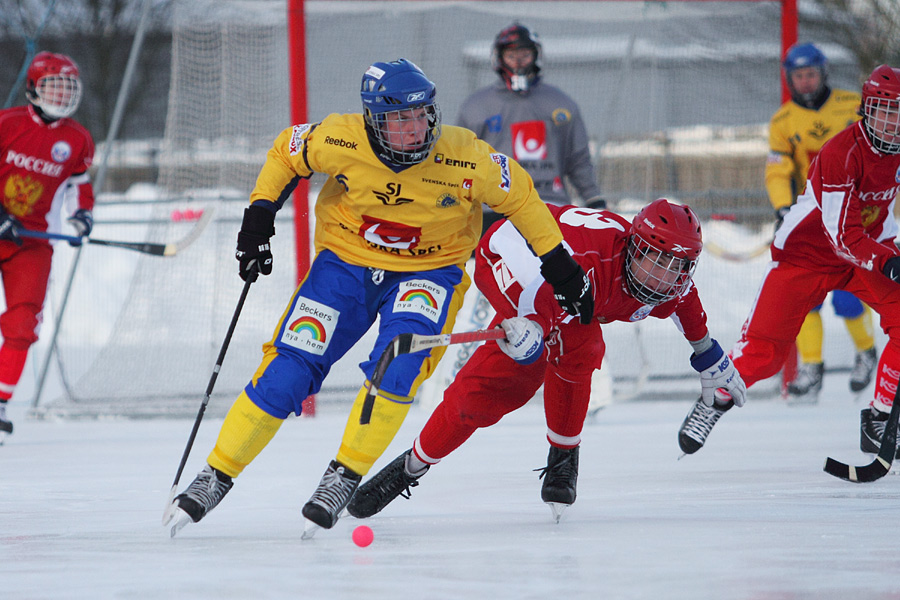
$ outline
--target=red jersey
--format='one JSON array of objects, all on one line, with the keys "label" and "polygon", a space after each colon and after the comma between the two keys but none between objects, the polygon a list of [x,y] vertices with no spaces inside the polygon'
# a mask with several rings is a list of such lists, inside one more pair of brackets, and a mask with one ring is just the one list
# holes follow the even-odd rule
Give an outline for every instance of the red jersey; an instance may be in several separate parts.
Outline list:
[{"label": "red jersey", "polygon": [[3,208],[18,219],[26,229],[60,231],[60,214],[67,189],[77,194],[78,208],[93,210],[94,198],[87,171],[93,161],[94,143],[89,132],[73,119],[63,118],[48,124],[37,115],[31,105],[0,110],[0,186]]},{"label": "red jersey", "polygon": [[793,206],[776,234],[772,247],[772,259],[814,270],[833,272],[854,266],[881,272],[886,260],[900,254],[893,241],[899,230],[893,215],[894,204],[900,184],[900,155],[885,155],[873,148],[860,121],[839,133],[826,143],[811,164],[805,191]]},{"label": "red jersey", "polygon": [[[481,240],[476,255],[475,283],[503,318],[517,316],[528,317],[542,325],[552,358],[557,353],[562,354],[564,347],[554,352],[554,341],[571,336],[574,343],[590,343],[589,337],[601,338],[599,324],[616,321],[635,322],[650,316],[658,318],[672,317],[688,341],[699,341],[707,335],[706,316],[696,289],[692,283],[683,295],[655,307],[641,303],[628,293],[625,278],[625,266],[627,243],[631,228],[630,222],[615,213],[571,206],[560,207],[549,205],[549,209],[558,223],[570,252],[586,272],[592,283],[595,303],[593,325],[581,325],[577,319],[563,311],[554,297],[552,287],[540,276],[540,259],[532,253],[511,223],[502,221],[492,227]],[[601,355],[593,366],[599,367]]]}]

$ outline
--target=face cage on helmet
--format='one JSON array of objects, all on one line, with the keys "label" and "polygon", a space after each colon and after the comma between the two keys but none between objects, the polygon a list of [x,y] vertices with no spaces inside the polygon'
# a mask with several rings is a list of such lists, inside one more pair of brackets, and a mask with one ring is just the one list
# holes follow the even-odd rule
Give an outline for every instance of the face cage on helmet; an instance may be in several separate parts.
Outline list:
[{"label": "face cage on helmet", "polygon": [[656,306],[679,296],[688,288],[698,261],[679,257],[657,249],[637,234],[633,234],[629,241],[625,267],[627,285],[634,298],[646,304]]},{"label": "face cage on helmet", "polygon": [[864,124],[873,146],[878,150],[886,154],[900,154],[900,100],[869,97],[865,101],[864,114],[865,112]]},{"label": "face cage on helmet", "polygon": [[82,86],[79,78],[67,75],[48,75],[40,78],[37,82],[31,98],[32,103],[40,108],[49,117],[57,119],[71,116],[77,109],[80,103],[82,92]]},{"label": "face cage on helmet", "polygon": [[[436,102],[431,104],[378,113],[374,113],[366,107],[365,114],[365,121],[371,135],[375,140],[386,157],[393,163],[400,166],[410,166],[418,164],[424,161],[439,138],[441,133],[441,115],[440,108]],[[417,128],[417,132],[425,132],[423,144],[416,147],[397,149],[390,144],[390,137],[400,137],[399,133],[392,134],[386,131],[388,120],[392,120],[402,126],[403,123],[417,120],[401,113],[406,113],[424,108],[427,117],[426,128]],[[396,119],[389,119],[391,115],[396,115]],[[398,144],[402,146],[402,142],[398,139]]]}]

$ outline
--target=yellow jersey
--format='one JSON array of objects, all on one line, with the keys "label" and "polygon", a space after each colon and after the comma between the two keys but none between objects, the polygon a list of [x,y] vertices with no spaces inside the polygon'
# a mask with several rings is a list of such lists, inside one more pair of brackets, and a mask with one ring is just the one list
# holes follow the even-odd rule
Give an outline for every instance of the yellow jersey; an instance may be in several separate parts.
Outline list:
[{"label": "yellow jersey", "polygon": [[315,171],[329,175],[316,200],[315,251],[328,249],[350,264],[404,272],[428,270],[451,265],[463,265],[478,244],[482,223],[482,203],[507,216],[540,257],[563,241],[557,224],[535,190],[527,172],[512,159],[497,152],[468,129],[443,125],[441,136],[424,162],[396,172],[381,162],[371,148],[361,114],[331,114],[318,124],[301,124],[285,129],[275,140],[258,177],[250,202],[269,200],[280,208],[293,190],[299,178],[309,178]]},{"label": "yellow jersey", "polygon": [[785,102],[771,119],[769,130],[769,151],[765,171],[765,182],[770,202],[775,210],[792,205],[796,196],[804,190],[809,166],[827,140],[860,119],[857,112],[860,102],[860,95],[846,90],[832,89],[829,97],[819,110],[808,109],[792,101]]}]

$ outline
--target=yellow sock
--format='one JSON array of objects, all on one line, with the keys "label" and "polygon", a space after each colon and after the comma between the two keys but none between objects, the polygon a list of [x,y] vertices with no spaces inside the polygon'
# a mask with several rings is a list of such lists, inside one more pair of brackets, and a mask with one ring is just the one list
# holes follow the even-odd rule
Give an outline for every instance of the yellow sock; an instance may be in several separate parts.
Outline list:
[{"label": "yellow sock", "polygon": [[270,415],[255,405],[243,390],[227,414],[221,429],[215,446],[207,460],[212,467],[232,477],[237,477],[242,471],[272,439],[284,421]]},{"label": "yellow sock", "polygon": [[875,346],[872,315],[871,309],[865,304],[863,314],[855,318],[844,320],[848,331],[852,338],[857,352],[862,352]]},{"label": "yellow sock", "polygon": [[800,331],[796,339],[796,343],[802,363],[819,363],[823,362],[822,355],[823,333],[822,319],[819,311],[812,311],[806,317]]},{"label": "yellow sock", "polygon": [[341,463],[360,475],[365,475],[390,444],[404,421],[412,402],[412,397],[401,397],[380,393],[376,396],[370,422],[364,426],[359,423],[363,402],[366,395],[366,387],[363,386],[357,396],[352,407],[336,459]]}]

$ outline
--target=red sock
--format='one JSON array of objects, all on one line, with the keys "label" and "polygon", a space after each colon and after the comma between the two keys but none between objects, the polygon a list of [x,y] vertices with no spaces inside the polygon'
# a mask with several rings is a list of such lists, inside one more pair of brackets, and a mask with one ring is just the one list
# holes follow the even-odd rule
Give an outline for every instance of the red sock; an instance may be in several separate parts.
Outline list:
[{"label": "red sock", "polygon": [[897,390],[900,377],[900,344],[889,342],[882,352],[876,375],[876,384],[872,406],[879,410],[886,412],[891,409]]},{"label": "red sock", "polygon": [[25,363],[27,358],[28,350],[22,350],[11,348],[7,343],[0,347],[0,400],[6,400],[10,399],[24,369]]}]

